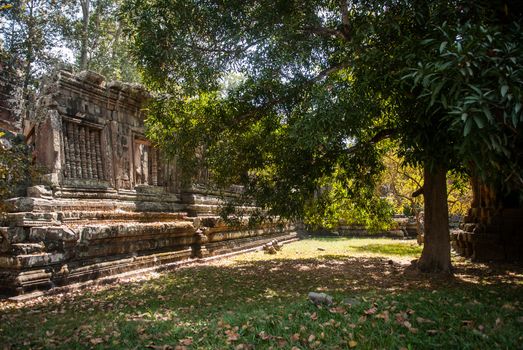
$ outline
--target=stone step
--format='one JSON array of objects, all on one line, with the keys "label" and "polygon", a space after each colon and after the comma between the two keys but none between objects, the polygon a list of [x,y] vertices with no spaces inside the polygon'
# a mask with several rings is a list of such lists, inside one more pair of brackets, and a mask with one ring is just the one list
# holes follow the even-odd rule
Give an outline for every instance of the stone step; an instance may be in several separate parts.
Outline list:
[{"label": "stone step", "polygon": [[57,264],[62,262],[66,259],[64,253],[54,252],[52,253],[39,253],[33,254],[15,255],[17,256],[9,255],[0,255],[0,268],[3,268],[12,270],[29,268],[40,267]]},{"label": "stone step", "polygon": [[14,243],[16,244],[11,244],[11,248],[14,255],[25,255],[38,253],[42,253],[46,250],[44,244],[40,243]]},{"label": "stone step", "polygon": [[193,236],[196,231],[192,221],[175,221],[173,222],[158,222],[144,223],[140,222],[112,223],[86,225],[75,228],[75,231],[79,233],[79,242],[108,241],[118,240],[121,241],[128,241],[145,240],[153,238]]},{"label": "stone step", "polygon": [[64,223],[76,223],[80,224],[95,221],[99,222],[108,221],[116,222],[119,221],[126,222],[130,221],[143,222],[161,222],[177,220],[181,220],[187,217],[187,212],[177,212],[173,213],[165,212],[150,212],[110,211],[59,211],[51,213],[35,212],[26,212],[8,213],[7,217],[10,222],[17,226],[33,227],[42,226],[58,226]]}]

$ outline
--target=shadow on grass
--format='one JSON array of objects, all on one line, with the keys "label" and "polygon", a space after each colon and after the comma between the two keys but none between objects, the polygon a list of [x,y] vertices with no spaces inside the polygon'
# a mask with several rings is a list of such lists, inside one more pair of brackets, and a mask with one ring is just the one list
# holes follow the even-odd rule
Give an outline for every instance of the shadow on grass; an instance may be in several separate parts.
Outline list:
[{"label": "shadow on grass", "polygon": [[[519,343],[516,317],[521,312],[523,292],[521,271],[504,272],[502,276],[490,275],[492,285],[477,284],[462,278],[450,278],[404,274],[405,267],[397,264],[389,265],[386,259],[353,257],[331,255],[323,258],[254,261],[186,267],[147,281],[130,283],[71,296],[50,298],[47,303],[0,310],[0,339],[11,348],[112,348],[117,349],[154,347],[167,349],[182,345],[189,349],[265,349],[271,346],[289,350],[293,347],[324,349],[345,348],[350,335],[359,334],[356,341],[367,348],[397,348],[401,347],[430,348],[438,346],[467,347],[516,347]],[[306,300],[309,291],[326,292],[333,296],[338,306],[334,309],[315,307]],[[469,321],[490,331],[486,338],[473,332]],[[359,304],[352,307],[344,306],[342,302],[347,297],[359,299]],[[396,313],[409,320],[409,327],[395,321]],[[495,329],[497,317],[504,325]],[[416,321],[417,316],[432,322]],[[470,271],[457,269],[466,276]],[[469,323],[464,328],[463,319]]]}]

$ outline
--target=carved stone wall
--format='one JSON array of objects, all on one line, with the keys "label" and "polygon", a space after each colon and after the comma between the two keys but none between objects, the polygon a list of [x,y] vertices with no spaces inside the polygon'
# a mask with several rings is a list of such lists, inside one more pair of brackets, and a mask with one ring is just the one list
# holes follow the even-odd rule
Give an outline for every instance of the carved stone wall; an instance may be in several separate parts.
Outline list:
[{"label": "carved stone wall", "polygon": [[520,202],[521,193],[517,191],[508,194],[497,191],[491,186],[486,185],[477,178],[472,178],[473,198],[471,208],[458,229],[452,232],[451,236],[453,249],[459,254],[477,261],[523,261],[523,209]]},{"label": "carved stone wall", "polygon": [[[263,244],[272,239],[293,239],[295,234],[291,226],[280,228],[274,225],[261,225],[255,228],[248,228],[245,222],[231,227],[217,216],[219,207],[228,200],[201,187],[181,190],[175,160],[167,159],[145,138],[142,108],[149,96],[142,86],[105,81],[103,77],[93,72],[84,72],[75,75],[67,71],[59,71],[45,86],[38,100],[32,128],[28,129],[28,141],[34,146],[36,162],[45,168],[44,183],[27,188],[27,196],[8,200],[11,209],[0,231],[0,292],[7,294],[20,294],[36,289],[44,289],[143,268],[159,266],[183,259],[198,258]],[[247,212],[255,208],[245,208]]]}]

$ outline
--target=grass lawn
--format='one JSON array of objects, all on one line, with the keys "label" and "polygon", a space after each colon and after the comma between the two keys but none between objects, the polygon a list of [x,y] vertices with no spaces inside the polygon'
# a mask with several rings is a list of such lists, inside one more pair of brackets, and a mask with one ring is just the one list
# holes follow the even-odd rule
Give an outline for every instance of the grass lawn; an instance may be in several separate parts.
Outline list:
[{"label": "grass lawn", "polygon": [[[247,254],[202,265],[188,266],[172,272],[153,275],[143,279],[89,289],[70,294],[43,298],[19,305],[0,301],[0,348],[119,349],[371,349],[523,349],[523,268],[510,265],[474,264],[455,258],[456,273],[453,278],[431,277],[406,271],[409,261],[419,255],[420,249],[414,242],[385,239],[316,238],[304,240],[287,245],[277,255],[267,255],[261,252]],[[334,297],[334,305],[319,307],[306,300],[309,291],[324,292]]]}]

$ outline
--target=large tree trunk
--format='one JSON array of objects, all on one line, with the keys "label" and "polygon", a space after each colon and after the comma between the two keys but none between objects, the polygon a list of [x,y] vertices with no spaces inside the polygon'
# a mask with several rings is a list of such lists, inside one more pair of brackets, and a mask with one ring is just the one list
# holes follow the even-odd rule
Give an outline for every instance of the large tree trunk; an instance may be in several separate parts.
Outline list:
[{"label": "large tree trunk", "polygon": [[418,263],[418,268],[423,272],[438,272],[451,273],[450,243],[446,182],[446,168],[438,166],[431,170],[427,164],[424,169],[424,185],[423,189],[424,199],[424,225],[425,223],[424,245],[422,253]]}]

